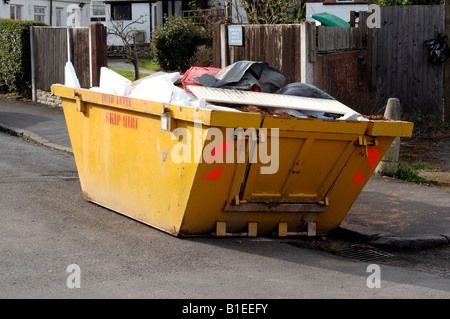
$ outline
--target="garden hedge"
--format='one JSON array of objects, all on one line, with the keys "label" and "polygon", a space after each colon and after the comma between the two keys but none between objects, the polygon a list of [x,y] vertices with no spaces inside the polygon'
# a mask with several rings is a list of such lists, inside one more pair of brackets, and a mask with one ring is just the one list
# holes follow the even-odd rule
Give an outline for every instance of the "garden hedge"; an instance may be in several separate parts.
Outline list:
[{"label": "garden hedge", "polygon": [[0,91],[19,94],[29,92],[31,87],[31,67],[30,44],[30,26],[47,26],[44,23],[36,21],[25,21],[5,19],[0,19]]}]

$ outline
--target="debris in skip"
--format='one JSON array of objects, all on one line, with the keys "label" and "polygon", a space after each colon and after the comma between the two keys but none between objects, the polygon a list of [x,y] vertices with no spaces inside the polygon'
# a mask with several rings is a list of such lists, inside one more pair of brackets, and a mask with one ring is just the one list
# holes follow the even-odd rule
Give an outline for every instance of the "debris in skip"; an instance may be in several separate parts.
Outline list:
[{"label": "debris in skip", "polygon": [[[298,82],[290,83],[285,86],[285,78],[281,73],[264,62],[239,61],[222,69],[218,68],[193,66],[182,75],[178,72],[159,72],[133,82],[106,67],[101,68],[99,86],[88,90],[107,94],[123,96],[137,99],[197,108],[234,112],[245,112],[258,113],[264,116],[360,121],[379,120],[390,120],[383,117],[367,116],[362,115],[338,101],[329,94],[310,84]],[[80,88],[72,63],[67,62],[65,69],[65,85],[69,87]]]}]

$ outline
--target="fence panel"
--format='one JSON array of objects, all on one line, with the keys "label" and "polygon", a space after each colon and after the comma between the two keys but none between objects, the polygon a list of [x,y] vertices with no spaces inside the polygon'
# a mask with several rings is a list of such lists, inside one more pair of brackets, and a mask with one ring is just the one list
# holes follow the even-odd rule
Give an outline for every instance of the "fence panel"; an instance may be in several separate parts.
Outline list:
[{"label": "fence panel", "polygon": [[107,65],[106,29],[102,24],[93,24],[89,27],[74,28],[36,27],[32,27],[31,34],[31,41],[33,92],[34,100],[36,96],[35,90],[50,92],[51,85],[57,83],[64,83],[64,67],[67,61],[72,62],[81,86],[85,88],[99,85],[100,68]]},{"label": "fence panel", "polygon": [[100,22],[95,24],[91,24],[90,28],[91,32],[91,58],[92,82],[91,86],[98,86],[100,81],[100,71],[101,67],[107,66],[107,35],[106,28]]},{"label": "fence panel", "polygon": [[[225,54],[227,58],[226,65],[242,60],[259,61],[266,62],[272,67],[279,70],[286,78],[286,83],[290,83],[300,81],[300,72],[301,68],[300,61],[301,38],[300,33],[301,24],[295,24],[291,25],[243,25],[243,46],[230,46],[226,45]],[[214,65],[220,67],[221,63],[221,51],[224,45],[221,41],[221,29],[217,24],[214,28]]]},{"label": "fence panel", "polygon": [[400,99],[405,113],[409,114],[418,110],[426,114],[442,114],[443,78],[444,64],[431,64],[428,60],[428,50],[425,45],[424,41],[436,38],[439,33],[444,33],[444,6],[393,6],[391,7],[381,7],[381,27],[377,32],[377,88],[382,98],[396,97]]},{"label": "fence panel", "polygon": [[64,65],[68,60],[67,37],[67,28],[33,27],[32,38],[33,47],[32,51],[35,69],[33,73],[35,89],[50,91],[50,86],[55,83],[64,83]]},{"label": "fence panel", "polygon": [[315,62],[313,57],[317,53],[324,54],[343,51],[362,50],[366,48],[365,33],[365,29],[357,28],[319,27],[310,33],[306,34],[307,39],[302,39],[301,27],[306,27],[305,24],[292,24],[288,25],[243,25],[243,46],[230,46],[222,43],[224,37],[220,25],[215,25],[213,29],[214,34],[213,47],[213,64],[217,67],[221,67],[223,57],[226,57],[225,66],[241,60],[262,61],[266,62],[271,66],[279,70],[286,78],[286,84],[301,81],[302,63],[301,49],[302,45],[309,47],[309,51],[305,51],[306,56],[304,58],[311,62]]},{"label": "fence panel", "polygon": [[327,52],[356,50],[365,49],[365,44],[363,40],[365,35],[360,28],[348,27],[350,28],[337,27],[333,27],[319,26],[317,29],[317,48],[318,52]]},{"label": "fence panel", "polygon": [[89,28],[72,28],[71,31],[72,31],[71,35],[72,39],[71,44],[73,54],[71,58],[71,62],[72,62],[80,83],[81,87],[90,87],[90,53],[89,32]]}]

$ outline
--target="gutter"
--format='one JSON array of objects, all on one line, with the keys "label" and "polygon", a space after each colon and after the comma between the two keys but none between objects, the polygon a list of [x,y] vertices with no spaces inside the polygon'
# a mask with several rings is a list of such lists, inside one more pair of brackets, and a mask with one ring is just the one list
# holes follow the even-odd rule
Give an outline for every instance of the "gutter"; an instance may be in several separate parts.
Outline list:
[{"label": "gutter", "polygon": [[49,5],[50,11],[49,9],[50,23],[49,23],[51,27],[52,25],[53,18],[52,20],[53,11],[52,8],[53,10],[53,0],[49,0]]}]

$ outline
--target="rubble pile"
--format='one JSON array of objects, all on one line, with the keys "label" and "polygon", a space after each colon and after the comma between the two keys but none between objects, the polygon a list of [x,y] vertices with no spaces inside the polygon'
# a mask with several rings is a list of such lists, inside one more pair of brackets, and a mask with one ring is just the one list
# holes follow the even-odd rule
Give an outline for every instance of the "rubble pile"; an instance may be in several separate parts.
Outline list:
[{"label": "rubble pile", "polygon": [[237,108],[239,111],[244,112],[249,112],[256,113],[260,114],[264,116],[274,116],[291,117],[291,115],[285,111],[272,108],[266,108],[248,105],[249,106],[241,106]]},{"label": "rubble pile", "polygon": [[[89,90],[102,93],[131,97],[132,98],[189,107],[234,112],[250,112],[273,117],[315,118],[322,119],[362,121],[376,120],[389,121],[383,115],[362,115],[344,106],[345,112],[336,113],[310,108],[312,98],[316,105],[337,102],[332,96],[312,85],[298,82],[284,86],[285,78],[279,71],[274,69],[265,62],[239,61],[223,69],[202,67],[191,67],[183,76],[178,72],[160,72],[133,82],[105,67],[101,68],[99,86],[90,88]],[[257,105],[240,101],[229,102],[226,97],[216,101],[208,96],[200,96],[193,91],[196,86],[219,89],[224,89],[236,92],[249,92],[271,94],[270,97],[286,97],[299,98],[302,103],[286,106],[261,102]],[[71,63],[67,62],[65,69],[65,85],[70,87],[81,88]],[[254,94],[252,98],[256,98]]]},{"label": "rubble pile", "polygon": [[376,121],[391,121],[391,119],[384,117],[386,116],[380,115],[361,115],[365,118],[369,120]]}]

